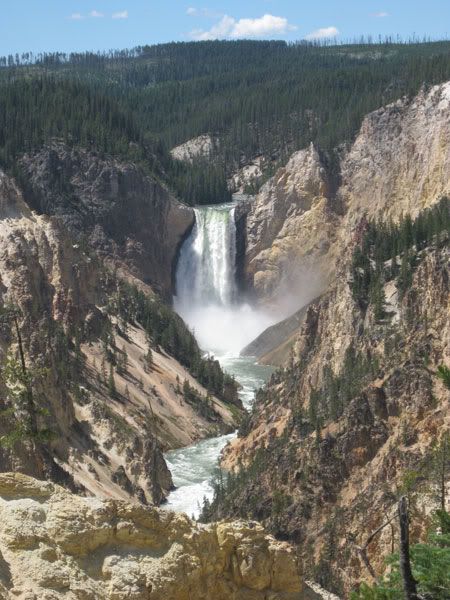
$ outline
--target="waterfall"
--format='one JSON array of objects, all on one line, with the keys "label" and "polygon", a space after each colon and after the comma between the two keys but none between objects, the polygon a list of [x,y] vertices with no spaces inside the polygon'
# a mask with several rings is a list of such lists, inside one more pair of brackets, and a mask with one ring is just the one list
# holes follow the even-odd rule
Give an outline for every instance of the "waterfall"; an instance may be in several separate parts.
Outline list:
[{"label": "waterfall", "polygon": [[216,207],[207,207],[195,208],[195,224],[191,234],[184,244],[180,256],[176,276],[177,302],[182,311],[188,307],[197,306],[220,305],[226,307],[231,305],[236,299],[235,268],[236,258],[236,230],[234,216],[235,207],[228,205],[220,205]]},{"label": "waterfall", "polygon": [[237,356],[242,348],[273,322],[271,318],[241,302],[238,296],[236,281],[236,238],[235,209],[233,204],[200,207],[195,209],[195,224],[190,235],[181,248],[176,274],[176,295],[173,306],[193,330],[202,348],[219,356],[232,355]]}]

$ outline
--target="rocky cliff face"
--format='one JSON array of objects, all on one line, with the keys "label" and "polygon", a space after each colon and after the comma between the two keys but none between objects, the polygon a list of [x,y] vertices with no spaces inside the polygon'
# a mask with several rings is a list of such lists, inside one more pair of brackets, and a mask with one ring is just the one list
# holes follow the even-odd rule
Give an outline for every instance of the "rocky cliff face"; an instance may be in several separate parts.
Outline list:
[{"label": "rocky cliff face", "polygon": [[178,160],[191,163],[199,158],[204,159],[209,159],[211,155],[218,146],[219,140],[215,137],[208,134],[204,134],[187,141],[173,148],[171,152],[172,157]]},{"label": "rocky cliff face", "polygon": [[276,304],[289,292],[298,296],[300,290],[310,299],[315,295],[307,292],[324,290],[334,277],[336,262],[355,230],[361,218],[397,219],[403,214],[417,215],[419,211],[434,203],[449,192],[448,170],[450,159],[450,82],[422,92],[413,101],[401,100],[366,116],[354,143],[342,156],[340,164],[340,181],[339,186],[331,185],[327,168],[314,146],[295,153],[285,167],[281,168],[262,189],[250,207],[247,218],[247,240],[246,263],[247,284],[261,303]]},{"label": "rocky cliff face", "polygon": [[230,600],[295,600],[300,598],[301,582],[294,551],[288,544],[276,541],[265,533],[260,525],[250,522],[222,523],[206,526],[194,524],[186,516],[137,506],[118,501],[104,501],[72,495],[60,487],[16,474],[1,474],[0,482],[0,596],[6,600],[14,598],[36,600],[43,598],[101,600],[125,599],[142,600]]},{"label": "rocky cliff face", "polygon": [[342,183],[338,194],[348,211],[347,223],[352,227],[362,216],[397,220],[403,214],[410,214],[413,218],[422,210],[450,192],[448,173],[450,162],[450,82],[422,92],[411,101],[402,100],[373,112],[365,118],[356,140],[343,160],[341,169]]},{"label": "rocky cliff face", "polygon": [[[0,410],[15,408],[12,415],[5,417],[3,411],[0,426],[0,470],[15,470],[39,477],[46,477],[83,492],[104,497],[131,499],[144,503],[159,504],[172,488],[172,481],[161,450],[189,444],[198,439],[233,429],[236,411],[213,397],[207,411],[184,401],[181,386],[186,379],[203,399],[208,392],[195,381],[182,365],[161,348],[154,348],[150,367],[147,358],[148,340],[145,332],[138,323],[124,323],[108,313],[108,303],[115,290],[115,280],[94,252],[73,241],[60,217],[41,215],[32,212],[12,179],[0,172],[0,361]],[[30,379],[39,428],[51,431],[50,443],[44,445],[22,436],[9,447],[2,437],[10,435],[24,419],[18,408],[23,394],[23,380]],[[20,334],[27,373],[21,374],[20,363],[16,360]],[[119,369],[118,356],[123,364]]]},{"label": "rocky cliff face", "polygon": [[[404,487],[406,473],[420,473],[422,484],[417,483],[423,508],[415,515],[415,540],[423,534],[424,506],[437,506],[432,500],[434,485],[429,465],[433,446],[450,427],[448,406],[450,393],[436,375],[438,365],[450,363],[450,286],[448,240],[442,248],[431,247],[421,252],[410,289],[400,301],[396,283],[385,283],[387,317],[378,323],[370,310],[362,311],[355,302],[350,289],[350,272],[339,271],[338,281],[321,299],[311,304],[297,338],[295,358],[272,378],[266,391],[260,394],[249,422],[241,430],[242,435],[230,444],[225,451],[224,466],[231,470],[247,464],[235,482],[212,510],[215,517],[234,516],[258,518],[276,534],[298,542],[306,571],[329,589],[346,593],[360,581],[371,578],[359,550],[374,531],[395,513],[397,495]],[[384,559],[398,539],[397,528],[386,527],[370,543],[366,554],[376,574],[384,570]]]},{"label": "rocky cliff face", "polygon": [[[412,472],[419,472],[426,485],[414,480],[413,486],[421,499],[413,537],[423,537],[427,510],[434,506],[429,493],[434,486],[429,464],[434,445],[449,428],[449,391],[437,376],[438,365],[450,365],[450,287],[448,232],[442,236],[430,237],[425,245],[411,243],[408,250],[375,267],[375,258],[368,257],[368,269],[378,269],[378,280],[371,278],[364,303],[355,291],[355,281],[362,273],[354,260],[370,221],[397,222],[403,214],[414,218],[449,193],[447,167],[450,156],[450,83],[424,92],[411,102],[402,101],[367,116],[356,141],[341,161],[341,187],[330,196],[318,153],[312,148],[298,154],[263,188],[247,215],[247,274],[258,298],[265,303],[277,303],[277,291],[289,280],[294,287],[296,274],[310,264],[320,268],[327,286],[321,297],[310,304],[295,338],[293,357],[272,378],[266,390],[260,393],[249,421],[241,427],[240,436],[225,450],[224,467],[241,470],[211,509],[211,517],[243,516],[261,519],[274,533],[298,542],[306,570],[328,588],[345,593],[360,581],[372,579],[361,549],[374,531],[395,513],[396,499]],[[367,546],[367,559],[376,575],[384,570],[383,558],[396,546],[397,530],[389,526],[382,529]]]},{"label": "rocky cliff face", "polygon": [[61,143],[54,142],[38,152],[24,156],[20,162],[23,183],[28,203],[39,213],[59,216],[70,231],[103,255],[125,265],[132,274],[170,298],[172,269],[179,245],[195,221],[192,209],[179,203],[160,183],[145,174],[133,163],[125,163],[81,149],[69,148]]},{"label": "rocky cliff face", "polygon": [[332,262],[328,257],[335,239],[339,221],[330,198],[330,193],[326,170],[316,149],[312,146],[294,154],[285,167],[281,168],[263,187],[254,201],[250,203],[247,218],[246,270],[247,285],[259,300],[269,304],[278,302],[287,295],[302,294],[305,302],[313,298],[331,276]]}]

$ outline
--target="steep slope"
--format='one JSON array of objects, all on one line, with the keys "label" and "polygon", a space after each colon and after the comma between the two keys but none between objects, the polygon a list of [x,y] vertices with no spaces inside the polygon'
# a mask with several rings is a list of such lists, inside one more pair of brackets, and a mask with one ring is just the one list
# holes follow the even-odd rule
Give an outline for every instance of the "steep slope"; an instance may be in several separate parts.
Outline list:
[{"label": "steep slope", "polygon": [[[324,180],[319,169],[319,156],[312,148],[292,157],[292,170],[279,172],[258,196],[247,217],[249,241],[247,271],[261,303],[275,303],[277,288],[290,278],[294,287],[296,274],[309,265],[320,267],[329,286],[319,299],[309,305],[295,342],[293,359],[273,376],[266,390],[259,393],[253,412],[242,426],[239,437],[225,450],[224,467],[237,470],[204,513],[206,517],[242,516],[260,519],[278,535],[298,542],[306,570],[331,590],[346,593],[360,581],[372,579],[361,549],[371,534],[393,514],[399,492],[413,489],[419,497],[413,537],[423,537],[427,511],[436,506],[432,457],[436,445],[450,429],[449,410],[450,392],[437,375],[439,365],[450,365],[450,307],[449,200],[440,200],[449,190],[447,167],[450,155],[450,83],[423,93],[411,102],[401,101],[368,116],[354,145],[341,159],[342,185],[328,198],[319,194]],[[397,538],[396,528],[386,527],[368,544],[366,557],[375,573],[382,573],[385,558]],[[324,202],[333,218],[315,219],[317,207]],[[265,242],[261,247],[251,243],[258,231]],[[325,234],[333,244],[320,245]]]},{"label": "steep slope", "polygon": [[330,198],[330,190],[326,170],[316,149],[312,145],[307,149],[295,153],[285,167],[281,168],[264,186],[253,202],[249,203],[246,225],[245,279],[249,290],[262,302],[280,304],[283,298],[300,296],[292,308],[297,308],[313,298],[324,287],[331,276],[333,261],[328,257],[336,237],[340,219]]},{"label": "steep slope", "polygon": [[281,366],[287,362],[294,346],[296,339],[296,335],[306,316],[307,308],[305,306],[289,317],[278,323],[267,328],[260,335],[241,351],[241,356],[253,356],[257,358],[259,363],[276,366]]},{"label": "steep slope", "polygon": [[296,600],[300,599],[301,583],[295,553],[288,544],[275,541],[258,524],[250,522],[220,523],[205,527],[192,522],[186,516],[137,506],[118,501],[102,501],[72,495],[58,486],[11,473],[0,475],[0,596],[6,600],[13,598],[53,598],[97,600],[186,600],[194,598],[198,600],[266,600]]},{"label": "steep slope", "polygon": [[[427,247],[418,257],[411,285],[399,301],[399,279],[385,283],[385,315],[379,322],[375,319],[372,306],[363,311],[355,301],[350,290],[351,272],[341,270],[338,284],[308,308],[306,319],[297,340],[295,361],[273,376],[266,391],[260,393],[250,420],[241,429],[242,437],[231,443],[224,454],[224,465],[229,469],[247,465],[226,487],[212,511],[214,517],[235,516],[257,518],[277,534],[297,542],[310,574],[315,574],[325,586],[337,591],[348,590],[359,581],[371,578],[357,550],[389,515],[395,514],[396,496],[405,484],[405,474],[412,473],[414,487],[422,491],[422,502],[437,507],[423,490],[435,490],[431,464],[432,448],[450,428],[449,409],[450,392],[436,375],[438,365],[450,363],[450,256],[447,237],[444,247]],[[368,547],[368,556],[375,573],[383,572],[383,557],[391,550],[391,529],[387,528]]]},{"label": "steep slope", "polygon": [[[133,499],[149,503],[160,503],[172,487],[171,477],[162,455],[162,450],[190,443],[199,438],[231,430],[239,417],[240,407],[220,401],[198,383],[165,347],[174,342],[156,339],[158,319],[165,319],[167,329],[174,335],[184,335],[192,356],[200,353],[194,340],[180,320],[142,284],[145,293],[140,296],[122,285],[117,277],[106,268],[94,253],[74,243],[60,218],[38,215],[30,210],[13,180],[0,173],[0,288],[1,322],[0,339],[1,361],[0,379],[2,420],[0,426],[0,464],[2,470],[15,470],[36,476],[49,478],[86,492],[109,497]],[[146,298],[146,319],[155,319],[153,339],[137,313],[136,303]],[[214,364],[203,364],[208,369],[217,370]],[[186,385],[190,395],[183,393]]]}]

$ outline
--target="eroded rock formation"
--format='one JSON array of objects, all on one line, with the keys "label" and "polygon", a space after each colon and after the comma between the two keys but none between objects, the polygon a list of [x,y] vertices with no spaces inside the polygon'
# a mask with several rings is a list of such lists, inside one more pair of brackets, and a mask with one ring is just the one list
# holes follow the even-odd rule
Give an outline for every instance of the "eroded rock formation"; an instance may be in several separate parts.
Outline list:
[{"label": "eroded rock formation", "polygon": [[[19,441],[11,446],[0,444],[0,465],[2,470],[14,470],[38,477],[45,476],[88,494],[158,504],[166,497],[172,487],[172,479],[162,454],[163,450],[190,444],[198,439],[232,430],[237,412],[213,397],[207,412],[186,402],[181,388],[185,379],[201,398],[206,398],[207,392],[180,363],[161,348],[153,348],[152,365],[147,364],[148,337],[139,323],[118,325],[118,318],[109,316],[107,304],[115,289],[109,273],[93,250],[72,238],[61,217],[38,215],[29,208],[15,182],[0,172],[0,352],[2,364],[0,383],[0,411],[4,410],[7,397],[9,410],[18,381],[8,379],[4,371],[7,357],[16,357],[18,346],[17,334],[12,314],[16,314],[27,366],[32,375],[35,400],[41,424],[51,431],[51,441],[38,450],[30,440]],[[3,414],[0,423],[0,438],[15,429],[15,420],[8,421]],[[110,320],[107,347],[105,352],[105,326]],[[117,356],[127,363],[118,370]],[[116,356],[106,360],[112,347]],[[141,282],[148,295],[153,292]]]},{"label": "eroded rock formation", "polygon": [[342,155],[340,162],[340,181],[338,186],[330,183],[331,176],[319,153],[313,146],[295,153],[285,167],[281,168],[263,187],[249,208],[247,219],[246,277],[248,285],[260,302],[266,304],[278,304],[290,293],[293,297],[303,295],[302,301],[311,299],[334,279],[338,260],[362,218],[397,219],[403,214],[417,215],[420,211],[436,202],[450,191],[448,175],[450,164],[450,82],[421,92],[414,100],[403,99],[370,114],[366,117],[354,142]]},{"label": "eroded rock formation", "polygon": [[107,501],[76,496],[53,484],[40,482],[19,474],[0,474],[0,596],[5,599],[34,600],[54,599],[115,600],[225,600],[296,600],[300,598],[301,582],[294,550],[286,543],[276,541],[265,533],[259,524],[252,522],[219,523],[206,526],[195,524],[186,516],[111,500]]},{"label": "eroded rock formation", "polygon": [[197,158],[209,159],[219,142],[217,138],[208,134],[204,134],[183,143],[175,147],[171,151],[171,155],[178,160],[192,163]]},{"label": "eroded rock formation", "polygon": [[[416,482],[421,506],[415,517],[414,540],[423,538],[429,512],[434,505],[429,491],[434,488],[429,464],[435,443],[450,429],[448,389],[436,375],[439,365],[450,365],[450,260],[447,228],[441,236],[430,237],[425,245],[415,244],[380,266],[380,315],[375,315],[372,286],[365,301],[355,291],[355,248],[360,248],[369,221],[398,222],[402,216],[416,217],[449,193],[448,165],[450,158],[450,83],[425,91],[412,101],[403,100],[367,116],[358,137],[341,161],[341,186],[330,197],[319,155],[312,147],[298,154],[263,188],[247,215],[247,272],[259,300],[266,304],[276,303],[278,290],[294,288],[296,273],[313,264],[324,274],[325,289],[319,298],[310,303],[295,337],[292,358],[274,375],[238,436],[225,450],[224,467],[245,470],[212,510],[213,517],[256,517],[274,532],[297,542],[307,571],[317,574],[324,586],[345,594],[360,581],[372,579],[360,551],[371,534],[395,513],[396,498],[409,474],[420,473],[427,486]],[[396,528],[384,526],[367,547],[367,557],[376,575],[384,572],[384,557],[395,548]],[[277,331],[268,331],[265,338],[273,336]]]}]

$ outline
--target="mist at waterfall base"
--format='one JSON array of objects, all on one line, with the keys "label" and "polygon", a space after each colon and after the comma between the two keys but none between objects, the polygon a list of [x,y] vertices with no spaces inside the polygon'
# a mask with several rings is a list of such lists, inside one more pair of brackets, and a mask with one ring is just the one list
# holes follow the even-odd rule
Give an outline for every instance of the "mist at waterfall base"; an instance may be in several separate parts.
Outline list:
[{"label": "mist at waterfall base", "polygon": [[253,340],[264,330],[274,322],[269,316],[252,308],[248,305],[243,305],[232,307],[225,307],[212,304],[200,308],[180,307],[176,310],[191,327],[201,348],[210,352],[219,358],[227,356],[237,356],[242,349]]},{"label": "mist at waterfall base", "polygon": [[176,275],[176,286],[177,294],[174,300],[175,308],[195,334],[201,348],[215,355],[219,358],[225,356],[237,356],[241,350],[276,320],[273,316],[239,301],[235,277],[236,253],[236,230],[234,218],[235,208],[231,205],[219,205],[195,209],[196,221],[193,231],[182,247]]}]

